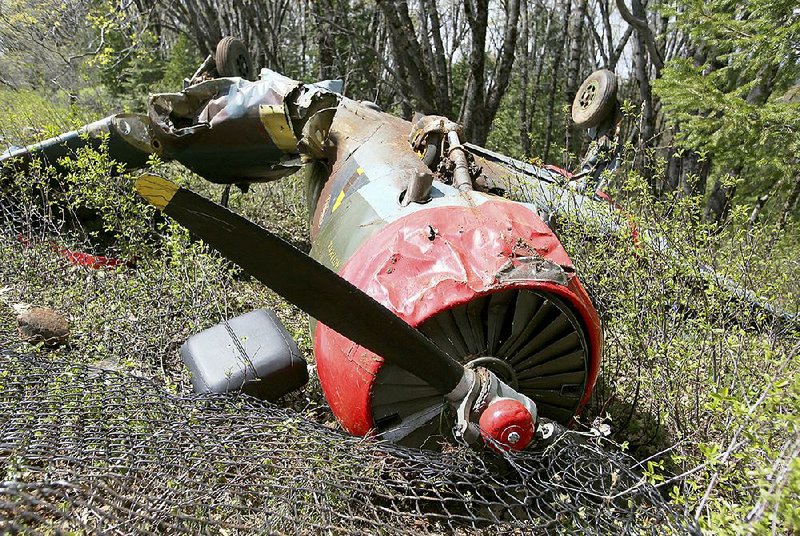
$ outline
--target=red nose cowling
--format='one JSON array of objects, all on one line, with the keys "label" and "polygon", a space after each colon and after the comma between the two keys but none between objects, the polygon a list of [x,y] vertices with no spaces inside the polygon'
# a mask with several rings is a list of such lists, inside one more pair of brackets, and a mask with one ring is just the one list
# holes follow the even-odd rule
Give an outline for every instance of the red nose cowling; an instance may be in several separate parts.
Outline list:
[{"label": "red nose cowling", "polygon": [[[573,309],[586,334],[589,359],[584,387],[578,409],[588,400],[598,374],[602,343],[599,317],[574,273],[572,262],[553,233],[531,208],[518,203],[491,200],[472,207],[427,207],[386,225],[365,241],[340,270],[341,275],[415,327],[441,312],[507,289],[525,289],[557,296]],[[325,395],[335,415],[346,430],[357,435],[368,434],[375,426],[371,403],[377,374],[384,362],[380,357],[354,343],[323,325],[318,325],[315,335],[315,351],[319,377]],[[565,285],[547,281],[501,281],[498,275],[506,264],[530,256],[538,256],[560,265],[569,278]],[[532,433],[532,422],[529,428],[522,427],[519,432]]]}]

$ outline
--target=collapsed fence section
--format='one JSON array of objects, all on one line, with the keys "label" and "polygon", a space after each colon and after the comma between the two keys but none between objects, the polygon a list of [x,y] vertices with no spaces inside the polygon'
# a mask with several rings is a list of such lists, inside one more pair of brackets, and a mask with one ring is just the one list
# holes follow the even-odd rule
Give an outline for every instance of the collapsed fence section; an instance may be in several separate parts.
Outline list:
[{"label": "collapsed fence section", "polygon": [[510,457],[453,447],[439,453],[402,448],[370,439],[350,437],[306,419],[301,415],[243,396],[210,397],[173,395],[149,380],[112,371],[51,361],[45,356],[0,353],[0,531],[46,532],[74,531],[116,534],[153,533],[231,534],[248,533],[456,533],[538,531],[557,533],[684,533],[692,528],[691,522],[671,510],[662,497],[637,474],[624,454],[606,452],[595,442],[570,431],[546,448]]}]

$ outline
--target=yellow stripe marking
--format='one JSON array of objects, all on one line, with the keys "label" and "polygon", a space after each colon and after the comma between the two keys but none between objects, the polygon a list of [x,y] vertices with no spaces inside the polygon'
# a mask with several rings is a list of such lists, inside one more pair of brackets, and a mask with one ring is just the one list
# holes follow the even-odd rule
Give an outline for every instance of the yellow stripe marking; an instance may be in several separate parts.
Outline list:
[{"label": "yellow stripe marking", "polygon": [[340,205],[343,200],[345,195],[344,190],[342,190],[337,197],[332,208],[332,212],[336,211],[336,210]]},{"label": "yellow stripe marking", "polygon": [[283,105],[259,105],[259,112],[260,118],[269,136],[278,148],[287,153],[296,153],[298,142],[287,119]]},{"label": "yellow stripe marking", "polygon": [[136,191],[151,204],[162,211],[169,203],[177,191],[179,187],[173,183],[159,176],[151,174],[143,174],[136,180],[135,185]]}]

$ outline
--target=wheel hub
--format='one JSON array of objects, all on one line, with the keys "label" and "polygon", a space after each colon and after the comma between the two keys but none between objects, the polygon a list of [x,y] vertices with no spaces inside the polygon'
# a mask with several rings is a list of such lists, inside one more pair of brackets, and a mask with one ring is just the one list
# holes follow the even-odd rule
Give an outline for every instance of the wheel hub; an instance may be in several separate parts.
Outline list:
[{"label": "wheel hub", "polygon": [[581,108],[585,109],[589,107],[594,99],[596,95],[597,91],[597,83],[590,83],[582,93],[580,97],[579,102]]}]

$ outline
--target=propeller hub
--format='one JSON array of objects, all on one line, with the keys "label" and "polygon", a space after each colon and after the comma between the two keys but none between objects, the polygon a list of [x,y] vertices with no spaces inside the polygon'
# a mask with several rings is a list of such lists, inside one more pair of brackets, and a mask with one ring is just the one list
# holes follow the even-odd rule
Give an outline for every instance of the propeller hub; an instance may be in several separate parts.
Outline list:
[{"label": "propeller hub", "polygon": [[479,423],[481,434],[489,446],[497,450],[505,451],[512,450],[518,451],[526,448],[533,439],[535,431],[534,418],[526,407],[519,401],[509,398],[497,398],[489,404],[479,418]]},{"label": "propeller hub", "polygon": [[490,356],[484,356],[473,359],[464,366],[474,369],[480,366],[485,368],[493,373],[502,381],[506,383],[514,389],[518,389],[518,381],[513,367],[506,361],[502,359]]}]

